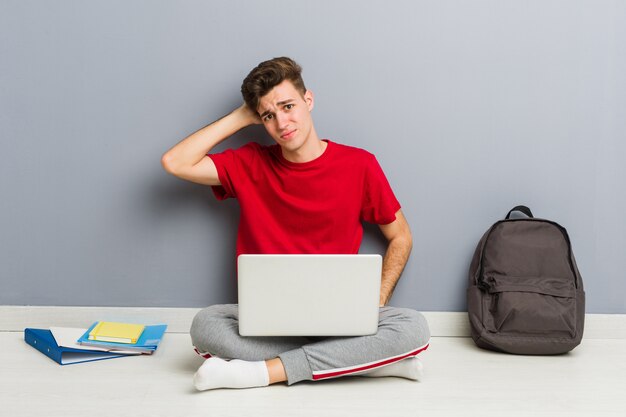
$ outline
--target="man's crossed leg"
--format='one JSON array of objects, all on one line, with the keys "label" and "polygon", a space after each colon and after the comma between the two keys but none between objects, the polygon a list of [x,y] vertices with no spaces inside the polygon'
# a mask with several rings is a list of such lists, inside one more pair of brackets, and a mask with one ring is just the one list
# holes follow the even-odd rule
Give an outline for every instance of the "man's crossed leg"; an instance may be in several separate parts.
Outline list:
[{"label": "man's crossed leg", "polygon": [[238,332],[238,305],[214,305],[202,310],[195,316],[191,329],[192,342],[198,353],[207,358],[194,377],[194,383],[199,390],[218,388],[244,388],[262,386],[285,381],[290,385],[303,380],[320,380],[345,376],[397,376],[416,380],[420,378],[422,367],[417,355],[428,348],[430,333],[427,323],[422,314],[411,309],[384,307],[380,309],[378,333],[372,336],[315,338],[301,337],[241,337]]}]

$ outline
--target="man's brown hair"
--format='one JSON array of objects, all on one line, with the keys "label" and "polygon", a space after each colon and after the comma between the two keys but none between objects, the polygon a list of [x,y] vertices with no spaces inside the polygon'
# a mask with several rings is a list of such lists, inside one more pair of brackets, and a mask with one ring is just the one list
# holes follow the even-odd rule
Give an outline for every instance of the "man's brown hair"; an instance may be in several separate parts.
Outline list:
[{"label": "man's brown hair", "polygon": [[286,57],[278,57],[261,63],[250,72],[244,80],[241,87],[241,92],[244,100],[250,109],[257,111],[260,99],[267,94],[273,88],[285,80],[289,80],[300,93],[304,96],[306,89],[301,76],[301,68],[293,59]]}]

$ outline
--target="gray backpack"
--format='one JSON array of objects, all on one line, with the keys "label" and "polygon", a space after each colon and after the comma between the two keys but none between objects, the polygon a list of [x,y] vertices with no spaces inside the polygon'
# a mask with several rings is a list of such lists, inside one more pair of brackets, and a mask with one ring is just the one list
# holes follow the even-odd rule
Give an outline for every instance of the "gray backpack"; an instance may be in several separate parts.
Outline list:
[{"label": "gray backpack", "polygon": [[[470,266],[467,296],[468,310],[472,337],[477,346],[486,349],[516,354],[556,354],[568,352],[580,343],[583,335],[585,308],[585,296],[582,280],[575,261],[567,231],[555,222],[534,218],[529,208],[525,206],[517,206],[510,211],[504,220],[496,222],[483,236],[478,244]],[[510,218],[513,211],[521,211],[527,218]]]}]

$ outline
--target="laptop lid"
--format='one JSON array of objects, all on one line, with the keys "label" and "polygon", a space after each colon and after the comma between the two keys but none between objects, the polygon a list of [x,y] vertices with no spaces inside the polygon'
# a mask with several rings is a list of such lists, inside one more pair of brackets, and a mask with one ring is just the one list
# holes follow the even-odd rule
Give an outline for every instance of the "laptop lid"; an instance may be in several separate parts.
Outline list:
[{"label": "laptop lid", "polygon": [[238,263],[239,334],[243,336],[352,336],[376,334],[378,326],[379,303],[382,263],[381,255],[239,255]]}]

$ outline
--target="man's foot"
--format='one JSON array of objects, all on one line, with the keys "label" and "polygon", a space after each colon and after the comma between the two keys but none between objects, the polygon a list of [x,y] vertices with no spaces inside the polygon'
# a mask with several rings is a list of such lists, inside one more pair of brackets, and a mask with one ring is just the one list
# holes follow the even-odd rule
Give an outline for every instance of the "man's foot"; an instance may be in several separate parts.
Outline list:
[{"label": "man's foot", "polygon": [[387,376],[400,377],[413,380],[420,380],[423,375],[423,366],[421,360],[414,356],[403,360],[393,363],[359,375],[357,376],[372,377],[385,377]]},{"label": "man's foot", "polygon": [[269,386],[269,377],[267,367],[264,361],[254,362],[235,360],[228,361],[215,357],[211,357],[203,363],[194,376],[194,386],[201,391],[219,388],[247,388]]}]

